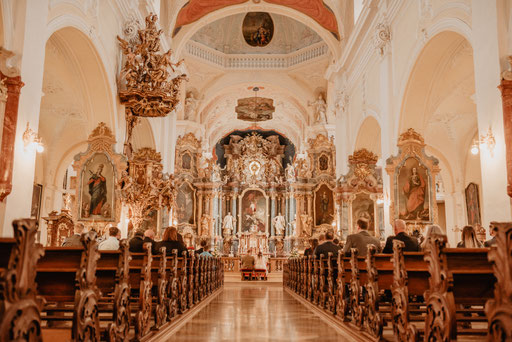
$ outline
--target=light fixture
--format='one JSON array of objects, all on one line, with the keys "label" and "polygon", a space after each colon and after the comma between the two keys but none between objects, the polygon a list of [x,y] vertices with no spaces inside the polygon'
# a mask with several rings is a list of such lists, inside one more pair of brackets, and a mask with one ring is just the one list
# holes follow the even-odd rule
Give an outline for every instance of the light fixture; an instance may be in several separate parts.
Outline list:
[{"label": "light fixture", "polygon": [[480,135],[479,139],[475,139],[472,144],[470,150],[473,155],[474,155],[478,154],[480,145],[486,145],[489,151],[492,158],[494,155],[494,149],[496,145],[496,141],[492,131],[492,127],[489,127],[488,132],[484,135]]},{"label": "light fixture", "polygon": [[25,132],[24,132],[22,137],[24,144],[25,149],[34,148],[38,153],[42,153],[44,150],[44,146],[41,139],[38,134],[29,127],[29,123],[27,121],[27,126]]},{"label": "light fixture", "polygon": [[474,141],[470,149],[471,154],[476,155],[480,152],[479,151],[478,144],[475,142]]}]

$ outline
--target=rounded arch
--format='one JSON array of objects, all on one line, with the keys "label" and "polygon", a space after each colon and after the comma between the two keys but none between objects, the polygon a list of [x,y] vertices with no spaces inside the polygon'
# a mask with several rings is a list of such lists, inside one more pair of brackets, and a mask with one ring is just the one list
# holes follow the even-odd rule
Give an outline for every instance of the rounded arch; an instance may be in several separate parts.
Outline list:
[{"label": "rounded arch", "polygon": [[364,148],[375,154],[380,157],[382,156],[381,141],[381,128],[379,123],[376,118],[372,116],[367,116],[364,120],[360,125],[356,138],[354,147],[354,151]]},{"label": "rounded arch", "polygon": [[140,118],[140,123],[134,127],[132,139],[133,148],[135,151],[139,149],[144,147],[148,147],[156,149],[155,139],[154,137],[153,130],[149,121],[148,118]]},{"label": "rounded arch", "polygon": [[[341,52],[341,44],[336,38],[313,19],[307,15],[296,10],[285,6],[266,3],[242,3],[244,4],[232,5],[211,12],[200,19],[183,27],[173,40],[176,47],[176,53],[180,57],[187,41],[193,36],[193,34],[204,26],[218,19],[228,16],[240,13],[244,13],[250,11],[260,11],[278,14],[292,18],[304,24],[314,30],[325,42],[328,46],[331,52],[333,60],[337,60],[340,56]],[[338,16],[336,17],[341,35],[342,26],[340,23]],[[172,24],[175,24],[173,19]]]}]

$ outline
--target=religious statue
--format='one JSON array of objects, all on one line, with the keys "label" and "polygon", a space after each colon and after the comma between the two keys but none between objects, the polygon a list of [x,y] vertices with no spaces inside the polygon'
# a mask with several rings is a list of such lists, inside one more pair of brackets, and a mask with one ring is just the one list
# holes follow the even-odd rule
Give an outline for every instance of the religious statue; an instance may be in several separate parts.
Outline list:
[{"label": "religious statue", "polygon": [[291,228],[291,234],[292,236],[296,236],[297,231],[296,230],[296,219],[294,219],[294,220],[288,223],[288,224]]},{"label": "religious statue", "polygon": [[301,217],[301,221],[303,229],[302,230],[302,235],[306,237],[310,237],[312,235],[312,231],[313,219],[310,215],[306,214],[302,214]]},{"label": "religious statue", "polygon": [[275,239],[275,247],[276,253],[279,257],[280,256],[284,255],[284,245],[283,238],[281,237],[279,237]]},{"label": "religious statue", "polygon": [[228,214],[224,217],[223,224],[223,230],[224,236],[231,236],[234,229],[236,223],[236,219],[232,216],[230,212],[228,212]]},{"label": "religious statue", "polygon": [[296,177],[294,168],[292,164],[288,164],[288,165],[285,170],[286,174],[286,180],[290,183],[294,182],[296,181]]},{"label": "religious statue", "polygon": [[223,254],[227,256],[227,255],[231,254],[231,248],[233,244],[233,237],[231,236],[226,236],[223,241]]},{"label": "religious statue", "polygon": [[200,100],[196,98],[195,97],[193,92],[189,92],[188,95],[185,100],[184,119],[184,120],[188,120],[195,121],[196,111]]},{"label": "religious statue", "polygon": [[317,100],[312,102],[308,102],[308,106],[310,106],[314,107],[315,113],[315,122],[318,123],[327,123],[327,119],[326,112],[327,106],[326,102],[323,98],[323,95],[320,93]]},{"label": "religious statue", "polygon": [[210,216],[208,215],[203,215],[201,219],[201,235],[204,236],[209,236],[210,234]]},{"label": "religious statue", "polygon": [[222,181],[221,174],[221,168],[217,163],[213,163],[212,167],[211,180],[213,182],[218,182]]},{"label": "religious statue", "polygon": [[280,215],[282,214],[280,212],[273,220],[273,224],[275,229],[276,235],[282,236],[283,235],[286,224],[284,216]]},{"label": "religious statue", "polygon": [[67,192],[63,194],[63,211],[65,211],[69,212],[71,209],[71,194]]}]

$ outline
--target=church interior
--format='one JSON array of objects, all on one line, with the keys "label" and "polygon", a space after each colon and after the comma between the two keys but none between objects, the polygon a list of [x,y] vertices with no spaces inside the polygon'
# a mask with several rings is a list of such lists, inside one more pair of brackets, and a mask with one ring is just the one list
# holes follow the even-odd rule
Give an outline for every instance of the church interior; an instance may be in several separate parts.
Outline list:
[{"label": "church interior", "polygon": [[0,0],[0,341],[482,341],[512,341],[512,0]]}]

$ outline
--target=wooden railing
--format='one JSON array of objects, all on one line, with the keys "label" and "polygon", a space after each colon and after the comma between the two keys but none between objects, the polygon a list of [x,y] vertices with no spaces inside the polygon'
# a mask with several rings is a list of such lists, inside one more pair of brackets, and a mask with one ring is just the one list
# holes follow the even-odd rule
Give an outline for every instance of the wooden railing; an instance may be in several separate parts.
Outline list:
[{"label": "wooden railing", "polygon": [[[239,257],[220,257],[221,261],[224,266],[224,272],[240,272],[240,266],[241,262]],[[269,258],[267,264],[267,269],[269,273],[283,272],[284,268],[284,265],[288,259],[283,257],[284,258]]]}]

